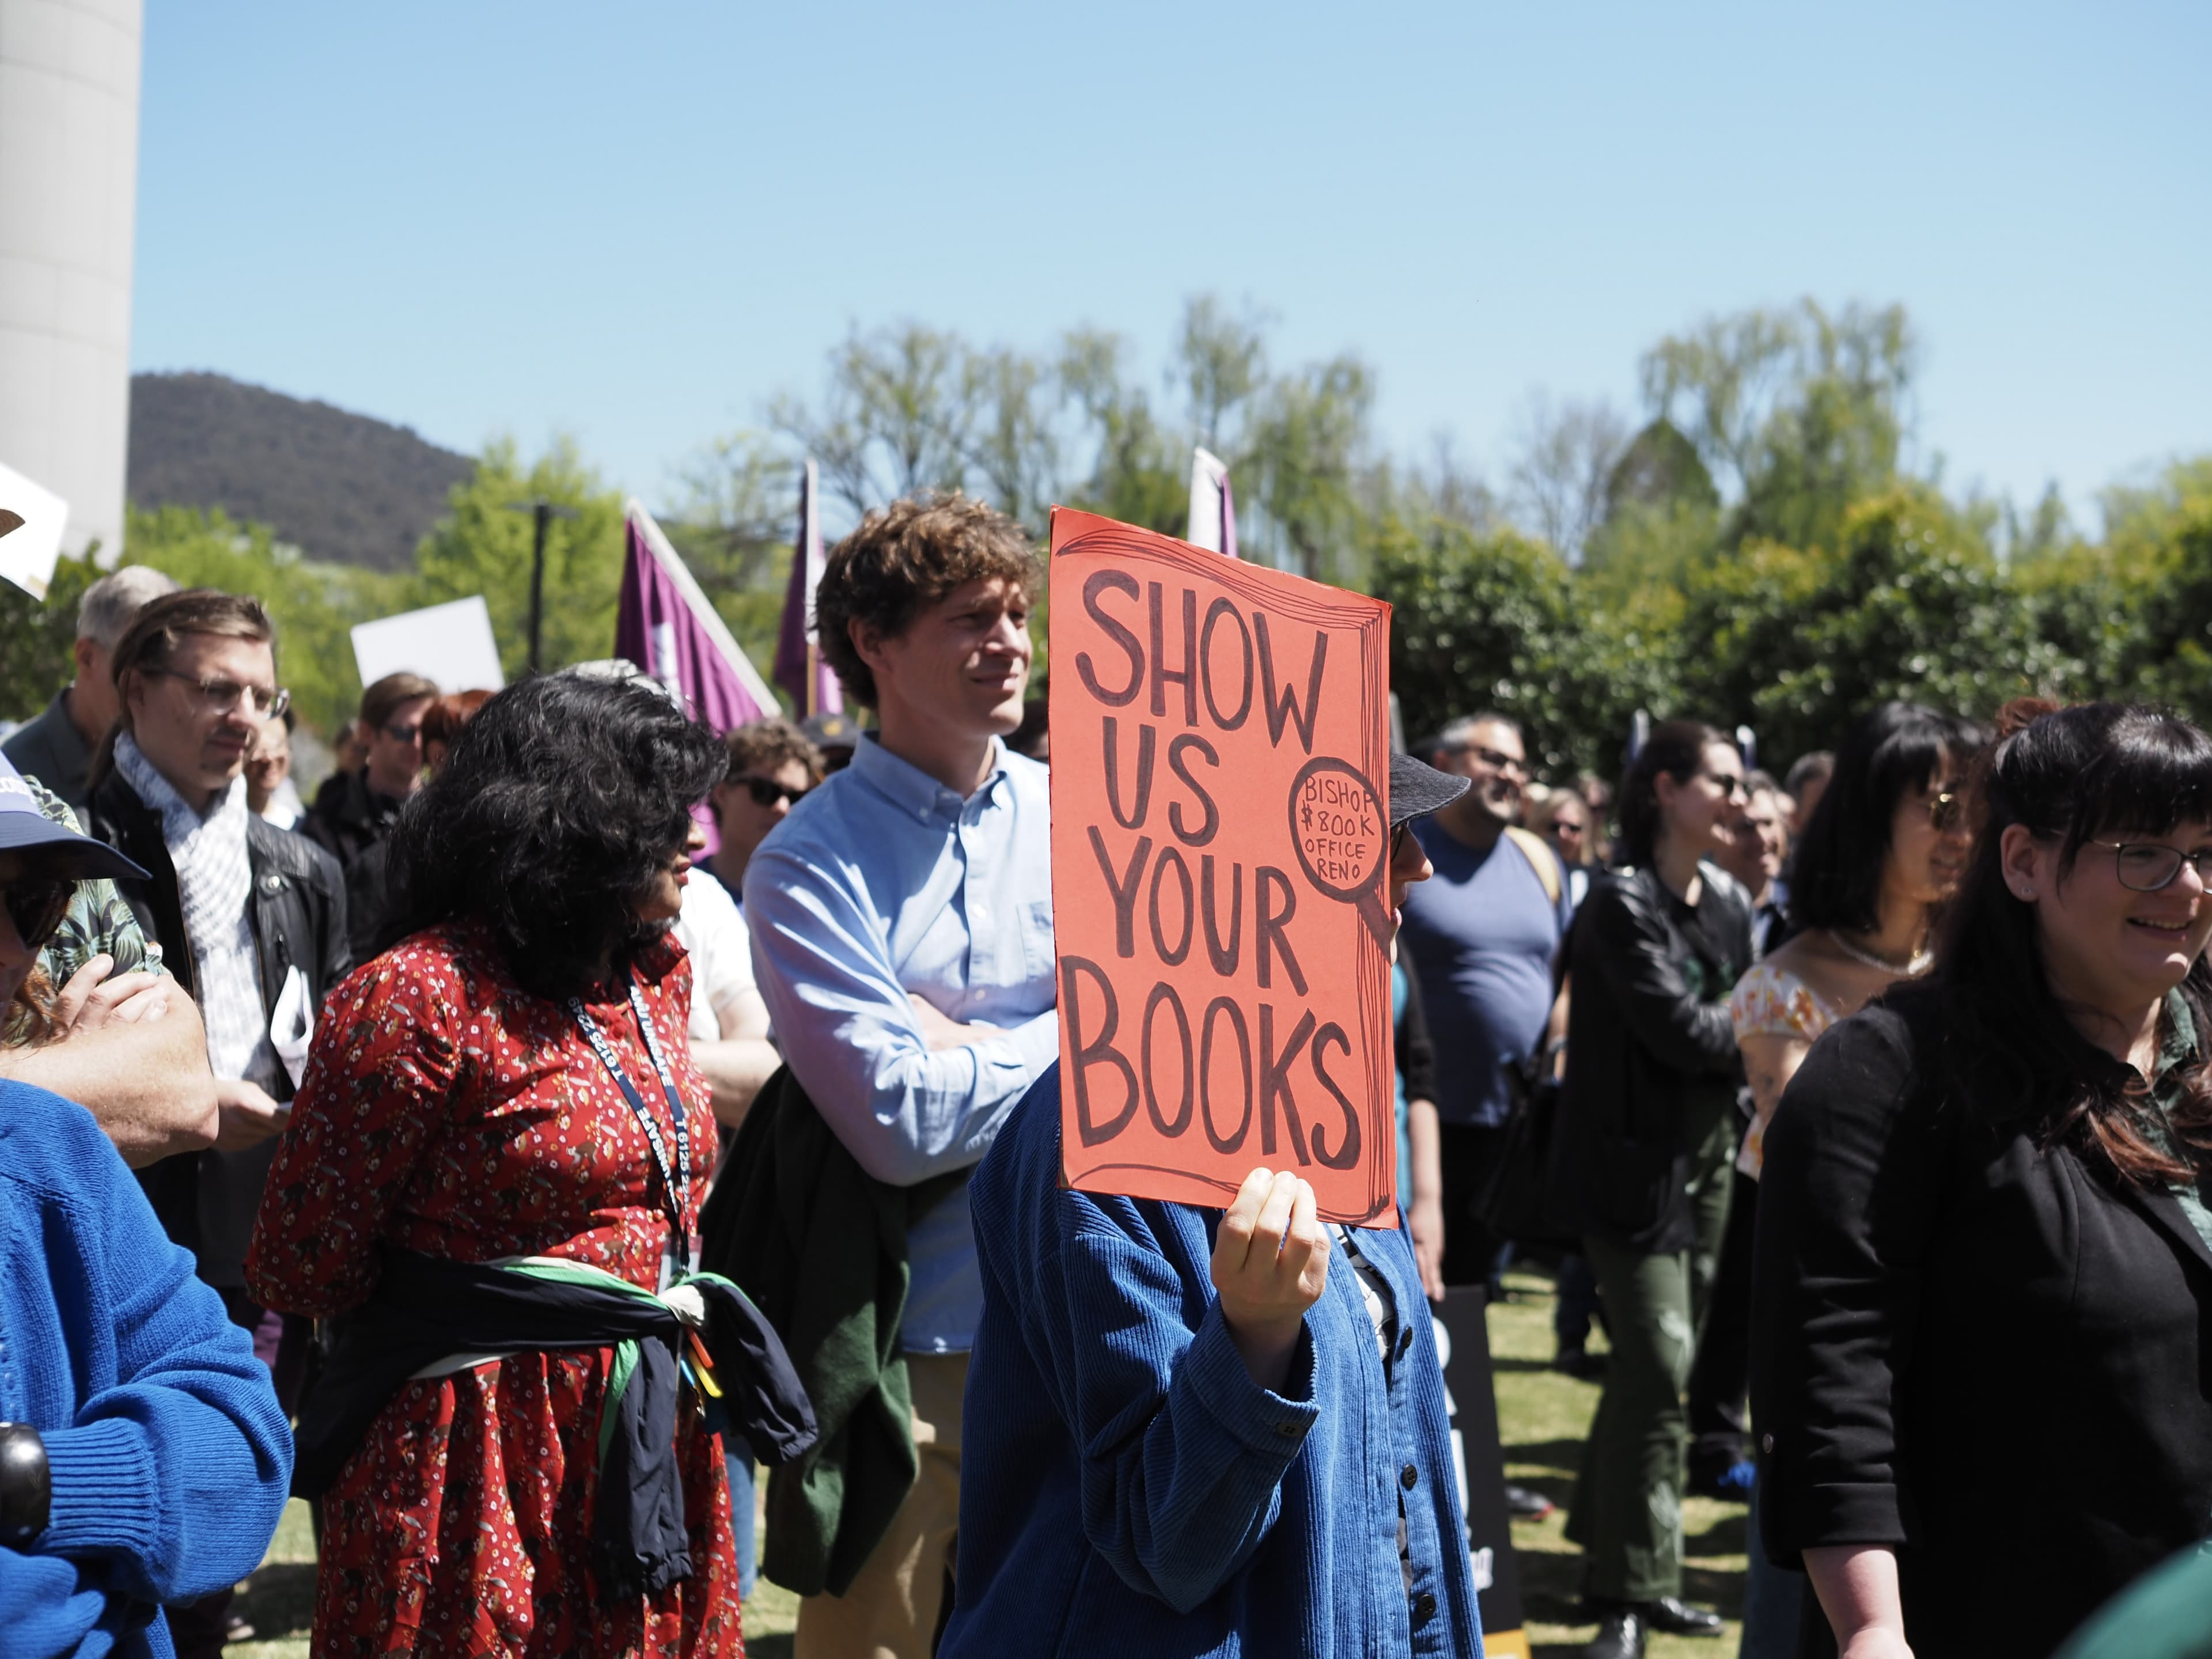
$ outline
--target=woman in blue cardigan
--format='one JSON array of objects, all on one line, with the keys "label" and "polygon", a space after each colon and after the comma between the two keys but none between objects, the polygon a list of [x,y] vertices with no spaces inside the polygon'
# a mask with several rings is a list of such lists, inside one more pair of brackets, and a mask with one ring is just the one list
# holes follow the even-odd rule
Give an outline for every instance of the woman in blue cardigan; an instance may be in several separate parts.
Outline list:
[{"label": "woman in blue cardigan", "polygon": [[160,1604],[189,1602],[235,1583],[259,1565],[282,1512],[292,1466],[291,1434],[247,1333],[230,1323],[216,1293],[194,1277],[191,1255],[168,1242],[122,1158],[84,1109],[33,1086],[0,1080],[0,1656],[169,1655],[173,1651]]},{"label": "woman in blue cardigan", "polygon": [[[247,1333],[231,1323],[216,1293],[195,1278],[192,1255],[170,1243],[122,1158],[85,1109],[39,1088],[0,1079],[0,1656],[11,1659],[173,1653],[161,1603],[191,1601],[235,1582],[258,1565],[281,1514],[292,1468],[291,1434]],[[47,988],[33,974],[39,951],[59,924],[78,878],[136,869],[109,849],[42,817],[21,786],[0,791],[0,1017],[17,1006],[40,1018]]]},{"label": "woman in blue cardigan", "polygon": [[[956,1607],[940,1651],[949,1659],[1024,1656],[1260,1656],[1479,1655],[1479,1620],[1438,1360],[1415,1259],[1403,1231],[1335,1229],[1317,1222],[1312,1190],[1294,1175],[1255,1169],[1226,1212],[1061,1189],[1058,1068],[1042,1077],[1010,1116],[969,1187],[985,1298],[966,1392]],[[1468,786],[1401,755],[1390,774],[1392,908],[1430,867],[1404,823],[1448,802]]]}]

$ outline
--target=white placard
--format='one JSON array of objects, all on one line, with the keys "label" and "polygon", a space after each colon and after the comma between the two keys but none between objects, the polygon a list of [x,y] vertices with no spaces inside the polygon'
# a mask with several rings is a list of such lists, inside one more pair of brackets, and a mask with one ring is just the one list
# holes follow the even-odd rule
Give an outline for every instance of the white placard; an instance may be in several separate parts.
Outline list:
[{"label": "white placard", "polygon": [[0,464],[0,575],[43,602],[58,554],[69,510],[64,500]]},{"label": "white placard", "polygon": [[480,595],[356,625],[350,631],[361,681],[364,688],[388,674],[406,672],[424,675],[447,694],[476,689],[501,690],[505,684],[486,600]]}]

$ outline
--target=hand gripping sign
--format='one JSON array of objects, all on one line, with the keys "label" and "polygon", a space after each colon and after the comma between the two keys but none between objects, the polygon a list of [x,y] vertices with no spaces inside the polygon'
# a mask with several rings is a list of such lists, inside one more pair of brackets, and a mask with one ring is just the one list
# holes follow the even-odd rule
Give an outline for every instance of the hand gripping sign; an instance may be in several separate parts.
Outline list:
[{"label": "hand gripping sign", "polygon": [[1060,508],[1053,514],[1050,600],[1053,881],[1061,1048],[1064,1172],[1074,1188],[1219,1206],[1255,1165],[1294,1170],[1310,1182],[1327,1220],[1393,1225],[1396,1176],[1387,903],[1388,605],[1117,523]]}]

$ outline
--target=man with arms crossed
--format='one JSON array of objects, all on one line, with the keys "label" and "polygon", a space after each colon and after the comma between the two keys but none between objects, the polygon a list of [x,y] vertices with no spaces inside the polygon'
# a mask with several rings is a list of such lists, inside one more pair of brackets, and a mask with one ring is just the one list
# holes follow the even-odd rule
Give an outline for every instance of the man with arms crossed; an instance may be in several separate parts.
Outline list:
[{"label": "man with arms crossed", "polygon": [[[830,556],[816,599],[821,647],[851,697],[878,710],[878,727],[860,741],[853,763],[810,793],[753,854],[743,882],[762,994],[796,1079],[864,1171],[878,1181],[905,1187],[979,1163],[1012,1106],[1057,1058],[1046,770],[1000,741],[1019,724],[1032,653],[1027,617],[1042,573],[1020,527],[980,503],[956,495],[904,500],[872,514]],[[848,1593],[803,1601],[795,1648],[799,1659],[929,1655],[956,1541],[962,1398],[982,1291],[964,1188],[921,1216],[909,1232],[910,1286],[900,1336],[908,1366],[921,1475]]]},{"label": "man with arms crossed", "polygon": [[[288,1412],[295,1400],[312,1341],[311,1322],[261,1308],[245,1291],[243,1257],[295,1080],[277,1037],[304,1063],[305,1021],[350,965],[341,873],[329,854],[250,811],[242,769],[260,723],[280,714],[288,700],[276,684],[273,625],[253,599],[198,588],[149,604],[115,647],[113,671],[120,712],[111,749],[96,764],[87,828],[148,873],[116,883],[149,939],[164,947],[164,964],[199,1005],[221,1122],[214,1149],[163,1158],[141,1170],[140,1179],[170,1239],[195,1253],[198,1276],[218,1291],[233,1321],[251,1331]],[[179,1659],[218,1653],[226,1637],[229,1591],[171,1612],[171,1631]]]}]

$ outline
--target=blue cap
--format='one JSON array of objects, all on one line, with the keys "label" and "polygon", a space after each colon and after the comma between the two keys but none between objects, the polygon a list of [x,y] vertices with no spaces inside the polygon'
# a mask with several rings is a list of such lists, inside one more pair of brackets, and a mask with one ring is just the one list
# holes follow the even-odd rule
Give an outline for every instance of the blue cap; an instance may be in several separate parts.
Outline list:
[{"label": "blue cap", "polygon": [[148,872],[119,852],[46,817],[33,791],[12,763],[0,755],[0,853],[25,851],[40,852],[42,872],[77,881],[97,878],[146,879]]}]

